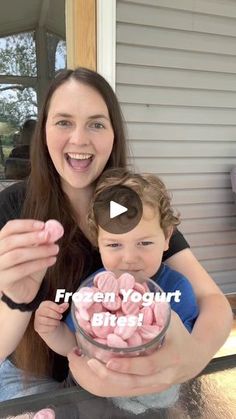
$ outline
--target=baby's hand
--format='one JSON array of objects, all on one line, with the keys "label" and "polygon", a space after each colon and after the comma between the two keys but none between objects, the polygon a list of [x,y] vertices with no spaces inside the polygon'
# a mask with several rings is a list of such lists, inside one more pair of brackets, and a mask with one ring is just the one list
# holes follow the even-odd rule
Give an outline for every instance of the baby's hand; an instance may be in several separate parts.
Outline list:
[{"label": "baby's hand", "polygon": [[62,313],[64,313],[68,307],[70,303],[63,303],[59,305],[57,303],[50,301],[43,301],[38,308],[35,313],[34,328],[37,333],[41,336],[46,334],[50,334],[54,332],[60,324],[60,320],[63,318]]}]

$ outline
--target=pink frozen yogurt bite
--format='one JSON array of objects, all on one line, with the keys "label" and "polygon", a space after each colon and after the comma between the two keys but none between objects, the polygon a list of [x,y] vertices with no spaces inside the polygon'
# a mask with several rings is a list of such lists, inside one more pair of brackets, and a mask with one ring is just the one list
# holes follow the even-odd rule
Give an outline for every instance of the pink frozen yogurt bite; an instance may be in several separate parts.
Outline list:
[{"label": "pink frozen yogurt bite", "polygon": [[49,242],[52,243],[56,242],[57,240],[63,236],[64,232],[63,226],[56,220],[50,219],[52,220],[48,220],[45,224],[44,230],[48,232],[49,234]]}]

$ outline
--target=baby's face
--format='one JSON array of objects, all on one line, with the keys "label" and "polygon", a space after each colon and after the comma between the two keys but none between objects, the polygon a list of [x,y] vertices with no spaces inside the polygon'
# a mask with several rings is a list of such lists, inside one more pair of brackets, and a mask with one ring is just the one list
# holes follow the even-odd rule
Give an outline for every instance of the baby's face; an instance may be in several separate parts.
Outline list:
[{"label": "baby's face", "polygon": [[137,278],[141,279],[143,275],[150,277],[156,273],[161,264],[163,252],[168,249],[169,238],[165,238],[164,233],[160,226],[159,215],[150,207],[144,204],[143,209],[143,216],[137,226],[129,232],[124,234],[113,234],[106,231],[99,227],[98,236],[98,244],[103,264],[106,270],[110,270],[119,275],[125,272],[129,272]]}]

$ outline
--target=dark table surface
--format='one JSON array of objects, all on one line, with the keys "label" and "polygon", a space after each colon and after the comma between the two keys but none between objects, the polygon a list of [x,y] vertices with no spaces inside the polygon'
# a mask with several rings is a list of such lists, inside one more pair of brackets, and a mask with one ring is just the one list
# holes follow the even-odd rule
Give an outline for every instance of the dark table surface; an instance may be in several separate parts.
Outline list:
[{"label": "dark table surface", "polygon": [[[26,412],[34,412],[46,407],[50,407],[54,409],[56,413],[56,419],[130,419],[134,418],[151,419],[186,419],[190,418],[213,419],[236,419],[236,355],[231,355],[212,360],[211,362],[199,376],[188,382],[181,385],[180,397],[173,407],[164,409],[149,410],[139,415],[135,415],[122,410],[112,404],[113,400],[94,396],[79,387],[74,387],[66,389],[58,390],[54,392],[24,397],[0,403],[0,418],[12,418],[17,416]],[[29,416],[20,416],[21,419],[31,417]]]}]

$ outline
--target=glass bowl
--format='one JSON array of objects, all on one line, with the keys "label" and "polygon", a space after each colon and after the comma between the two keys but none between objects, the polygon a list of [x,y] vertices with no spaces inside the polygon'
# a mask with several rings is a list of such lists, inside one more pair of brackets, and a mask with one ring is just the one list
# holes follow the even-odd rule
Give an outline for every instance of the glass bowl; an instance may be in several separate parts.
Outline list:
[{"label": "glass bowl", "polygon": [[[138,304],[139,308],[138,321],[136,316],[136,332],[141,333],[141,329],[147,329],[144,319],[145,315],[140,317],[140,311],[146,307],[152,308],[153,313],[153,317],[158,318],[158,330],[153,337],[153,329],[150,337],[148,329],[148,338],[145,331],[143,331],[144,337],[141,344],[135,346],[121,347],[115,345],[113,346],[104,343],[104,338],[97,336],[101,334],[103,337],[103,333],[107,334],[107,327],[111,328],[110,324],[107,326],[100,327],[100,331],[97,335],[97,329],[93,328],[97,326],[90,327],[92,320],[86,320],[86,311],[92,310],[93,314],[97,315],[96,311],[101,314],[101,304],[103,307],[103,321],[106,321],[104,317],[111,319],[111,314],[115,315],[116,325],[121,325],[123,332],[127,333],[127,326],[122,325],[125,320],[119,321],[119,317],[123,317],[121,313],[117,316],[119,310],[114,310],[114,305],[104,307],[105,300],[109,293],[102,292],[96,288],[97,294],[95,298],[94,286],[94,282],[100,275],[105,273],[109,275],[115,275],[111,272],[103,271],[87,278],[73,295],[72,302],[71,312],[76,331],[76,338],[78,345],[84,354],[90,358],[95,358],[106,364],[111,358],[118,357],[131,357],[142,356],[150,354],[161,346],[170,321],[171,311],[169,303],[165,301],[165,294],[162,290],[153,280],[143,277],[135,282],[135,290],[131,291],[132,297],[126,298],[129,302],[132,298],[132,303]],[[144,288],[146,292],[140,292],[138,282]],[[93,306],[87,307],[91,303],[84,300],[93,300]],[[124,301],[124,295],[129,296],[123,293],[123,297],[119,294]],[[129,319],[134,316],[131,312]],[[130,273],[125,273],[126,277]],[[125,292],[129,293],[128,288]],[[85,305],[87,310],[84,311]],[[104,315],[104,312],[109,313]]]}]

